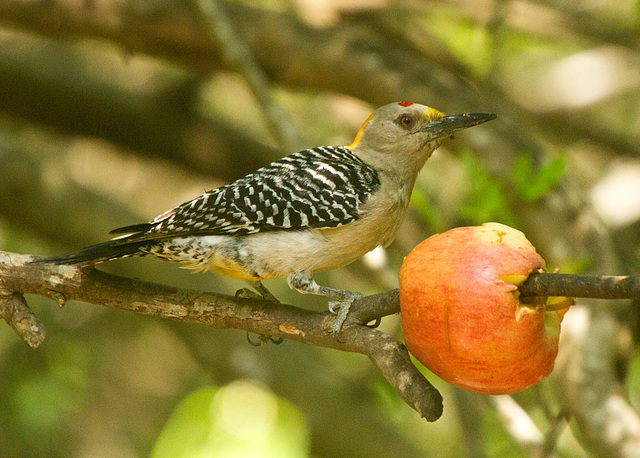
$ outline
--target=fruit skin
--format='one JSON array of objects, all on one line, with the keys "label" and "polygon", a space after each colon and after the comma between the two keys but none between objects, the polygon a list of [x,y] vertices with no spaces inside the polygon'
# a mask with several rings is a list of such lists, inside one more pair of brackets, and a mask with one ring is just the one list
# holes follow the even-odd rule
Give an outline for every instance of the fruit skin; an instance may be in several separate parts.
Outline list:
[{"label": "fruit skin", "polygon": [[545,268],[545,262],[521,232],[497,223],[488,223],[477,227],[460,227],[431,237],[415,247],[405,259],[399,275],[402,328],[406,345],[415,358],[438,376],[459,387],[470,391],[492,394],[512,393],[526,388],[544,379],[552,370],[557,353],[561,321],[566,310],[545,312],[544,305],[525,306],[517,298],[516,287],[533,271]]}]

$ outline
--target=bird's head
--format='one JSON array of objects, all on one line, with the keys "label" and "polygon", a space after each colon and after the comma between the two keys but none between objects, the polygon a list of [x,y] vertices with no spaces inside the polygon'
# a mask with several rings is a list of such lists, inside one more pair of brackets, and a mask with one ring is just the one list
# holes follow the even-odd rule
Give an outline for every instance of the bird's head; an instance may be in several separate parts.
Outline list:
[{"label": "bird's head", "polygon": [[393,170],[400,169],[404,172],[411,169],[416,175],[433,151],[439,146],[442,140],[458,130],[474,126],[496,118],[496,114],[480,113],[457,114],[448,116],[434,109],[420,104],[408,102],[396,102],[381,107],[371,114],[361,127],[349,148],[366,162],[383,169]]}]

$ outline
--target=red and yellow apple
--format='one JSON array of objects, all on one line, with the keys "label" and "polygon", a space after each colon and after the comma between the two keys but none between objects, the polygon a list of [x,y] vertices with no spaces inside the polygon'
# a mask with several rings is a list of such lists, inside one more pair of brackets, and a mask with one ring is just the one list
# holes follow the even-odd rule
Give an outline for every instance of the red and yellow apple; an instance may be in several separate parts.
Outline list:
[{"label": "red and yellow apple", "polygon": [[[404,260],[399,277],[402,328],[406,345],[415,358],[439,377],[459,387],[470,391],[493,394],[511,393],[522,390],[541,381],[552,371],[557,353],[561,321],[567,308],[551,311],[546,308],[547,301],[537,301],[537,305],[520,303],[517,287],[530,273],[544,270],[545,262],[521,232],[502,224],[488,223],[477,227],[460,227],[431,237],[414,248]],[[571,301],[559,299],[563,307],[571,305]],[[558,303],[559,298],[549,298],[549,302]]]}]

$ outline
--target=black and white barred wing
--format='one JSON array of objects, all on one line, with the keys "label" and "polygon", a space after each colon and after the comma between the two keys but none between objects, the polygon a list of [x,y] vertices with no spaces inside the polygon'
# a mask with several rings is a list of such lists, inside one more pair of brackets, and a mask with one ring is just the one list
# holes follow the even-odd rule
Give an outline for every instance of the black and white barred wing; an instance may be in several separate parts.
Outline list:
[{"label": "black and white barred wing", "polygon": [[368,198],[380,185],[378,174],[345,147],[323,147],[303,151],[281,159],[229,185],[210,191],[159,216],[150,222],[116,229],[112,233],[122,235],[112,240],[61,256],[43,259],[39,261],[57,264],[94,264],[103,261],[145,254],[153,242],[179,237],[206,235],[246,235],[265,231],[298,230],[310,228],[337,227],[359,219],[362,206]]},{"label": "black and white barred wing", "polygon": [[306,150],[283,158],[231,184],[215,189],[179,206],[144,225],[131,226],[113,233],[139,232],[127,239],[146,240],[189,235],[243,235],[266,231],[332,227],[343,225],[358,219],[361,208],[368,196],[380,186],[377,173],[345,147],[325,147]]}]

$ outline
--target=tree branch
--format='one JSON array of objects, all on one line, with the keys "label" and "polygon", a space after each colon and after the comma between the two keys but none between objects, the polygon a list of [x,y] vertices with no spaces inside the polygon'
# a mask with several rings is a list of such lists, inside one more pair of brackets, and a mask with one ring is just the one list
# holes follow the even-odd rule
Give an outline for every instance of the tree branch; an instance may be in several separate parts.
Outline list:
[{"label": "tree branch", "polygon": [[640,276],[606,276],[551,273],[544,273],[540,274],[531,274],[519,288],[521,297],[536,296],[560,296],[605,299],[631,299],[640,300]]},{"label": "tree branch", "polygon": [[[404,401],[429,421],[437,420],[442,412],[442,397],[412,363],[406,347],[389,335],[366,326],[368,322],[400,311],[398,289],[363,298],[354,303],[338,342],[329,331],[335,317],[329,313],[314,312],[290,305],[259,300],[235,298],[229,296],[172,287],[114,275],[91,268],[31,263],[39,257],[0,251],[0,315],[31,347],[37,347],[44,338],[44,329],[28,307],[22,293],[36,294],[53,299],[62,307],[67,300],[77,300],[113,308],[182,321],[202,324],[219,329],[240,329],[257,334],[284,338],[314,345],[363,354],[370,358]],[[640,282],[638,277],[604,277],[558,274],[534,274],[520,287],[521,295],[563,295],[606,298],[639,297],[638,287]]]},{"label": "tree branch", "polygon": [[[271,81],[291,87],[303,87],[346,93],[377,104],[406,99],[428,100],[435,105],[445,106],[451,87],[451,75],[423,59],[415,59],[415,54],[374,33],[366,27],[350,24],[319,30],[308,26],[292,16],[230,2],[221,2],[235,33],[249,49],[256,62]],[[220,42],[212,40],[209,31],[198,18],[195,9],[188,11],[182,3],[167,2],[141,7],[142,2],[106,0],[98,7],[53,0],[42,4],[23,0],[7,0],[0,3],[0,18],[7,23],[53,38],[91,37],[109,40],[132,53],[144,53],[172,61],[196,72],[205,73],[230,69]],[[481,104],[474,89],[458,80],[457,96],[469,99],[468,107]],[[403,62],[402,70],[397,69],[398,62]]]},{"label": "tree branch", "polygon": [[[378,367],[403,400],[429,421],[434,421],[442,415],[442,396],[424,377],[412,363],[405,346],[389,335],[365,325],[371,319],[398,312],[397,291],[363,298],[354,304],[338,341],[328,332],[335,317],[329,313],[317,313],[289,305],[258,300],[239,299],[228,296],[178,288],[113,275],[95,269],[45,264],[30,264],[39,257],[4,252],[0,252],[0,293],[10,297],[23,297],[19,293],[35,294],[54,299],[62,306],[67,300],[78,300],[94,304],[182,321],[203,324],[214,328],[240,329],[257,334],[275,336],[319,346],[364,354]],[[4,312],[1,317],[8,319]]]},{"label": "tree branch", "polygon": [[0,295],[0,318],[4,319],[19,336],[32,348],[36,348],[41,344],[45,337],[44,327],[35,315],[29,308],[23,295],[19,293],[15,293],[8,295]]}]

